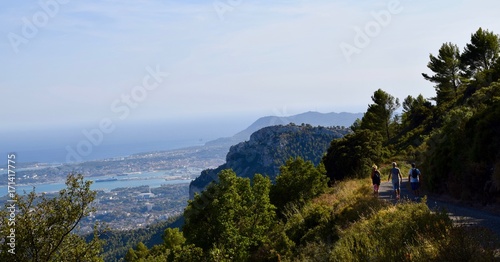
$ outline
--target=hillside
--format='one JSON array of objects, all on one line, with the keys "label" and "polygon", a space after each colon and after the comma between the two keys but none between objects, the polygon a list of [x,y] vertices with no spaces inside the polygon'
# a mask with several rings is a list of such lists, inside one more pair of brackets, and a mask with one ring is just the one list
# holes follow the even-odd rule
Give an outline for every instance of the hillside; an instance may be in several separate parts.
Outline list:
[{"label": "hillside", "polygon": [[342,127],[313,127],[310,125],[299,125],[289,124],[285,126],[275,126],[263,128],[251,135],[249,141],[243,142],[231,147],[226,157],[226,163],[215,169],[208,169],[203,171],[199,177],[190,183],[190,197],[192,198],[195,192],[199,192],[203,189],[212,181],[217,180],[217,175],[221,170],[228,169],[234,170],[238,176],[252,178],[256,173],[268,175],[273,181],[278,174],[280,165],[281,166],[290,158],[300,157],[306,160],[312,161],[316,166],[320,162],[322,157],[332,140],[338,138],[342,137],[350,132],[350,130]]}]

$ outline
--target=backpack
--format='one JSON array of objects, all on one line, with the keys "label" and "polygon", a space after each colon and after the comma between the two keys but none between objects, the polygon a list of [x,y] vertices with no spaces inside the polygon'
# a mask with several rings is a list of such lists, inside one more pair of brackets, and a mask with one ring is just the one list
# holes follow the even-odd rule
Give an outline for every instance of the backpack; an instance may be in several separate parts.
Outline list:
[{"label": "backpack", "polygon": [[412,178],[415,178],[413,179],[417,178],[420,172],[419,171],[417,168],[413,168],[411,174]]}]

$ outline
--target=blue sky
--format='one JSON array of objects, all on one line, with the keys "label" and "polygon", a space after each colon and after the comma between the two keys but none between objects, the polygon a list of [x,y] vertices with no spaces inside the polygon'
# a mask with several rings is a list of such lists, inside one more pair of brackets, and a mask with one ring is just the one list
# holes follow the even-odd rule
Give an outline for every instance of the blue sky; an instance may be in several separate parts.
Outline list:
[{"label": "blue sky", "polygon": [[[471,34],[481,27],[500,33],[500,20],[496,17],[500,6],[499,1],[411,1],[407,0],[321,1],[286,0],[278,1],[224,0],[216,1],[104,0],[98,1],[43,0],[39,1],[1,1],[0,6],[0,73],[0,116],[3,130],[33,129],[77,125],[95,125],[105,118],[114,121],[167,121],[179,119],[256,117],[268,115],[289,115],[309,111],[332,112],[364,112],[374,91],[380,88],[401,99],[409,95],[434,96],[433,85],[422,79],[421,72],[427,72],[428,53],[436,53],[443,42],[453,42],[463,49]],[[347,56],[341,45],[354,47],[357,51]],[[157,89],[144,89],[144,78],[150,84],[158,84]],[[359,30],[370,36],[356,43]],[[125,95],[136,99],[132,105],[122,101]],[[27,23],[36,29],[36,34],[29,30]]]}]

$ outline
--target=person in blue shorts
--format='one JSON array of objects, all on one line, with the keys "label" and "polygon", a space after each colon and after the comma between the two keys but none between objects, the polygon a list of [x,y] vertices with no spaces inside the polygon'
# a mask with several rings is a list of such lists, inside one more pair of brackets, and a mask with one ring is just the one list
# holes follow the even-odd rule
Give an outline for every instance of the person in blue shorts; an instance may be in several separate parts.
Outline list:
[{"label": "person in blue shorts", "polygon": [[402,179],[402,175],[400,170],[397,166],[397,164],[398,163],[394,162],[392,163],[393,167],[390,171],[388,179],[388,181],[392,179],[392,183],[395,194],[396,199],[399,200],[400,198],[400,188]]},{"label": "person in blue shorts", "polygon": [[412,163],[412,167],[409,172],[408,177],[408,181],[410,182],[411,188],[416,199],[417,198],[419,197],[419,190],[420,186],[421,174],[420,170],[417,168],[415,163]]}]

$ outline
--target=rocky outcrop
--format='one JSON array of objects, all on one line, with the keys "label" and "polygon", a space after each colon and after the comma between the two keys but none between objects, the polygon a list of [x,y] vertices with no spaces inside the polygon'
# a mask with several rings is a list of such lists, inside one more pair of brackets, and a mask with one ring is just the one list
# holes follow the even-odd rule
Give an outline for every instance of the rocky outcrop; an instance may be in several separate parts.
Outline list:
[{"label": "rocky outcrop", "polygon": [[221,170],[228,169],[232,169],[238,176],[252,178],[257,173],[269,176],[273,181],[279,173],[279,167],[285,163],[289,158],[293,158],[300,157],[306,160],[312,161],[315,165],[319,164],[323,155],[333,139],[339,138],[350,132],[350,130],[342,127],[314,127],[310,125],[300,125],[290,124],[285,126],[276,126],[266,127],[259,130],[251,135],[249,140],[235,145],[231,147],[226,157],[226,163],[215,169],[208,169],[203,171],[199,177],[190,183],[190,196],[193,197],[195,192],[199,192],[205,188],[210,182],[217,181],[217,175]]}]

